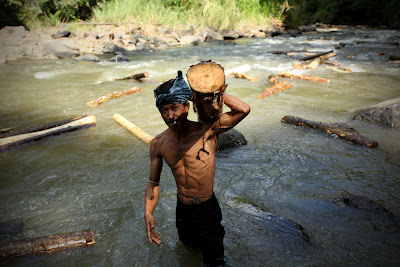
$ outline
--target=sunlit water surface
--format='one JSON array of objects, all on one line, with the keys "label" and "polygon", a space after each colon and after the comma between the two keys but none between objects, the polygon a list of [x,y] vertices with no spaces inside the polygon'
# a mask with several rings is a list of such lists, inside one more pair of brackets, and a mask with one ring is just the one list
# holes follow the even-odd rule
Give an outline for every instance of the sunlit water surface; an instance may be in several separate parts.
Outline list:
[{"label": "sunlit water surface", "polygon": [[[223,224],[226,230],[225,247],[227,260],[231,266],[295,266],[400,264],[400,227],[393,218],[382,222],[382,216],[366,211],[339,207],[331,201],[345,192],[367,197],[400,216],[400,132],[390,128],[353,121],[354,116],[362,110],[379,102],[400,96],[400,64],[388,63],[388,55],[400,52],[399,46],[391,43],[400,40],[400,31],[386,31],[350,30],[343,32],[237,41],[236,45],[211,44],[163,51],[132,54],[128,63],[109,63],[110,56],[103,56],[100,63],[75,63],[71,60],[20,60],[0,66],[0,128],[21,129],[85,114],[97,116],[97,126],[52,137],[0,153],[0,221],[23,220],[24,229],[2,239],[19,239],[93,228],[96,244],[90,247],[67,250],[48,255],[33,255],[4,260],[0,265],[59,266],[201,266],[201,252],[186,249],[178,240],[175,224],[176,189],[172,175],[166,164],[162,173],[160,200],[155,213],[157,229],[163,240],[161,247],[147,242],[144,225],[144,194],[150,165],[148,147],[113,120],[112,115],[117,112],[153,136],[167,128],[154,104],[153,90],[163,81],[174,77],[179,69],[186,73],[190,66],[202,60],[212,59],[227,69],[249,63],[253,68],[248,74],[260,78],[259,83],[227,77],[227,92],[251,104],[251,114],[236,127],[247,139],[248,145],[218,152],[216,163],[215,192],[223,210]],[[294,73],[328,78],[330,82],[325,84],[296,80],[291,81],[292,88],[263,99],[257,97],[267,86],[268,76],[283,71],[294,71],[290,65],[299,58],[269,53],[277,50],[335,51],[337,55],[333,60],[352,69],[350,74],[335,72],[321,65],[316,70],[298,71]],[[321,133],[280,123],[285,114],[328,123],[344,123],[380,144],[374,149],[348,143]],[[86,107],[86,102],[115,91],[122,90],[139,85],[143,92],[108,101],[96,108]],[[113,81],[138,72],[147,72],[151,75],[146,82]],[[309,238],[309,243],[290,222],[295,222],[303,227]],[[340,50],[333,49],[341,42],[348,44]],[[314,40],[324,36],[333,36],[333,40]],[[197,116],[191,111],[190,118],[195,120]]]}]

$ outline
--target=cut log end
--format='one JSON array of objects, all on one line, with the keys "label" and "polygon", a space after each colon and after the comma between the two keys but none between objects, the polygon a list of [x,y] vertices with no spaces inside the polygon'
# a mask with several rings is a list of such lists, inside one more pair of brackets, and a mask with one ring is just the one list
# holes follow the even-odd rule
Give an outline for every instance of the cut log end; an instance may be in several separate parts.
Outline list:
[{"label": "cut log end", "polygon": [[220,65],[213,62],[202,62],[197,64],[190,67],[187,73],[187,77],[190,87],[194,90],[198,92],[205,93],[213,93],[219,91],[225,84],[225,76],[223,68]]}]

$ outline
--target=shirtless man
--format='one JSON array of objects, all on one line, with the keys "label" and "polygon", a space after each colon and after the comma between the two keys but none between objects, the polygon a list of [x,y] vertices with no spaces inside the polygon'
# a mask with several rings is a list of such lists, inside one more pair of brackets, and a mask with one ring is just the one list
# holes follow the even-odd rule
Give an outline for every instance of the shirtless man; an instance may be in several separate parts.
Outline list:
[{"label": "shirtless man", "polygon": [[[176,225],[180,239],[186,246],[200,248],[203,256],[203,265],[208,266],[224,265],[224,255],[223,238],[225,233],[224,228],[220,223],[222,219],[221,211],[213,190],[215,170],[215,153],[217,146],[217,138],[219,134],[232,128],[249,114],[250,106],[238,99],[228,94],[221,96],[220,104],[214,111],[219,119],[214,122],[196,122],[188,120],[189,102],[192,96],[191,92],[182,76],[182,72],[180,70],[176,79],[172,79],[156,88],[155,92],[156,104],[162,117],[168,128],[152,140],[150,150],[151,165],[148,183],[145,194],[145,217],[146,229],[149,242],[161,243],[161,238],[155,231],[155,220],[153,215],[159,196],[159,186],[160,176],[164,160],[170,168],[176,181],[177,190]],[[218,109],[222,108],[223,102],[232,110],[221,115]],[[211,95],[209,101],[213,100]]]}]

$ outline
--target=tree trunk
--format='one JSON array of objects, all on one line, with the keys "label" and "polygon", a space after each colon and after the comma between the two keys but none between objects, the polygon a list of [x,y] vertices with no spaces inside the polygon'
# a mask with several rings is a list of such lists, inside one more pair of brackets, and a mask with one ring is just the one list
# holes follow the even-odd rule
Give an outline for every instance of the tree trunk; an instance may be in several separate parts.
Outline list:
[{"label": "tree trunk", "polygon": [[96,120],[95,116],[91,115],[92,116],[87,116],[77,120],[59,126],[44,130],[12,136],[0,139],[0,151],[2,151],[18,145],[32,141],[40,140],[45,137],[75,130],[86,127],[96,126]]},{"label": "tree trunk", "polygon": [[307,61],[312,60],[316,58],[318,58],[322,56],[324,56],[328,54],[333,53],[333,51],[326,51],[328,52],[317,53],[313,55],[311,55],[302,59],[302,61]]},{"label": "tree trunk", "polygon": [[316,58],[310,62],[307,66],[308,69],[314,69],[320,65],[321,64],[326,60],[331,57],[336,56],[336,54],[332,52],[331,53],[322,55],[321,56]]},{"label": "tree trunk", "polygon": [[150,146],[153,137],[145,132],[141,129],[129,121],[119,114],[114,114],[113,117],[113,119],[119,123],[122,126],[128,130],[135,135],[149,146]]},{"label": "tree trunk", "polygon": [[118,98],[122,96],[134,93],[140,92],[143,90],[139,87],[134,87],[121,91],[117,91],[98,98],[94,100],[88,102],[85,104],[89,107],[96,107],[101,104],[106,102],[111,99]]},{"label": "tree trunk", "polygon": [[34,253],[48,253],[62,249],[82,246],[86,246],[91,245],[95,243],[95,239],[91,229],[84,230],[75,232],[39,237],[33,238],[20,240],[10,241],[0,243],[0,255],[1,259],[5,259],[10,257],[15,256]]},{"label": "tree trunk", "polygon": [[348,127],[344,126],[339,126],[331,124],[328,124],[306,120],[298,117],[287,115],[282,118],[280,122],[291,124],[298,126],[302,126],[323,131],[327,133],[332,136],[337,136],[342,139],[349,141],[353,143],[362,145],[373,148],[378,147],[378,143],[365,137],[361,135],[353,128]]},{"label": "tree trunk", "polygon": [[328,79],[312,76],[301,75],[297,75],[285,72],[280,72],[278,75],[282,77],[292,78],[297,79],[305,80],[309,81],[316,82],[328,83],[329,81]]},{"label": "tree trunk", "polygon": [[130,75],[130,76],[119,79],[116,80],[130,80],[132,79],[140,81],[142,78],[146,78],[149,77],[149,74],[146,72],[142,73],[141,73]]}]

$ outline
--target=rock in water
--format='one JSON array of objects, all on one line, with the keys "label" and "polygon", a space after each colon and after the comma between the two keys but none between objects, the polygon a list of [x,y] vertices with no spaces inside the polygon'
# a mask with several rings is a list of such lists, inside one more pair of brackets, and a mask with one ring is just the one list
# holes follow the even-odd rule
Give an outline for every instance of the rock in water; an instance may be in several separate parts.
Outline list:
[{"label": "rock in water", "polygon": [[235,147],[241,145],[245,145],[247,144],[247,140],[245,138],[241,133],[234,129],[230,129],[230,130],[219,135],[218,140],[218,150],[220,151],[228,148]]},{"label": "rock in water", "polygon": [[356,120],[363,121],[370,123],[374,123],[389,126],[393,128],[400,127],[400,97],[382,102],[360,112],[355,118]]}]

